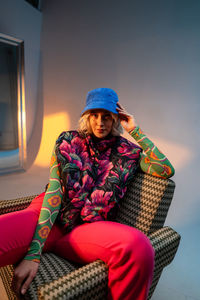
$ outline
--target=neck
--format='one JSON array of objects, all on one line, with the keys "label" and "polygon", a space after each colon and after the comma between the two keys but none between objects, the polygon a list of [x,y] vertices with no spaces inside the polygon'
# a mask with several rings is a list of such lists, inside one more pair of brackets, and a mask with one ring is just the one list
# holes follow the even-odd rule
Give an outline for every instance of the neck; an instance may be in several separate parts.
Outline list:
[{"label": "neck", "polygon": [[114,137],[113,136],[110,132],[106,137],[102,138],[99,138],[97,137],[93,134],[91,134],[91,136],[94,142],[99,142],[104,140],[108,140]]}]

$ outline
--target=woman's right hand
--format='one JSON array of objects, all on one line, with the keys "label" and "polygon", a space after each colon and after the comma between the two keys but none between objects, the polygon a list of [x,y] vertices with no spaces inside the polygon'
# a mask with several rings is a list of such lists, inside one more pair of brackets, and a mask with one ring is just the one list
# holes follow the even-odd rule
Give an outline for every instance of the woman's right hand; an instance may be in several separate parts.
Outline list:
[{"label": "woman's right hand", "polygon": [[124,107],[123,107],[118,101],[116,110],[118,111],[118,115],[122,126],[126,131],[130,133],[130,131],[134,130],[134,129],[136,126],[136,122],[134,117],[126,111]]},{"label": "woman's right hand", "polygon": [[13,283],[12,283],[14,291],[15,291],[18,296],[23,295],[25,294],[29,286],[36,275],[37,272],[40,264],[34,261],[28,260],[23,259],[16,268],[14,274]]}]

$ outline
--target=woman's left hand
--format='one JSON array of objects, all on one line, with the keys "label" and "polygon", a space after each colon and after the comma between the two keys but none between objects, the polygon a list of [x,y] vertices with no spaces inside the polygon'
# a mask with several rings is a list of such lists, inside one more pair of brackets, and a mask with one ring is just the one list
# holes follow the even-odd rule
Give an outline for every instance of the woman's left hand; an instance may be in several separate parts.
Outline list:
[{"label": "woman's left hand", "polygon": [[23,259],[16,268],[15,270],[13,279],[12,284],[13,289],[19,298],[20,298],[20,296],[25,294],[30,284],[36,275],[37,272],[39,267],[39,263],[34,261]]},{"label": "woman's left hand", "polygon": [[135,121],[134,117],[127,112],[119,102],[117,104],[118,107],[116,108],[118,112],[121,124],[124,129],[128,132],[130,132],[137,126]]}]

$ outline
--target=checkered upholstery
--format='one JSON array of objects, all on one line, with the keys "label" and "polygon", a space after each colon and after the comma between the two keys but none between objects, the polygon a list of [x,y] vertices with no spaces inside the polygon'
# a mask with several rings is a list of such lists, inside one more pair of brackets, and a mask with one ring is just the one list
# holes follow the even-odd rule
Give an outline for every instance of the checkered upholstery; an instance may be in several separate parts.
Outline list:
[{"label": "checkered upholstery", "polygon": [[165,221],[169,207],[171,203],[174,191],[175,185],[173,181],[168,179],[168,180],[142,173],[138,173],[133,182],[130,184],[124,197],[117,215],[116,221],[131,226],[136,227],[147,235],[162,227]]},{"label": "checkered upholstery", "polygon": [[[129,186],[126,194],[122,202],[115,221],[136,227],[145,233],[149,238],[155,251],[155,265],[153,281],[149,293],[148,299],[150,299],[161,275],[163,268],[169,264],[173,259],[177,251],[180,239],[180,235],[169,227],[163,227],[172,198],[175,186],[174,182],[168,179],[166,180],[139,172]],[[47,253],[43,255],[37,275],[33,281],[25,297],[26,300],[43,299],[74,299],[85,300],[83,299],[101,300],[106,299],[107,291],[107,268],[106,264],[99,260],[84,266],[77,265],[67,261],[51,253]],[[28,205],[35,196],[19,198],[12,200],[0,201],[0,214],[2,214],[22,209],[28,206]],[[15,294],[11,291],[11,284],[13,273],[13,266],[9,265],[0,269],[0,274],[8,296],[9,300],[17,299]]]}]

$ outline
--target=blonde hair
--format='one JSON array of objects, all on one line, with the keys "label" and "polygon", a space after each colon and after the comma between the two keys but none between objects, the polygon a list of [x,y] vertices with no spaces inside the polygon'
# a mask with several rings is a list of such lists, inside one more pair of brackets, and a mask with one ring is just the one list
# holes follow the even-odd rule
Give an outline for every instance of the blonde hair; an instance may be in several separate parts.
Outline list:
[{"label": "blonde hair", "polygon": [[[84,135],[89,133],[90,135],[92,132],[92,131],[89,120],[90,115],[90,111],[86,112],[79,120],[78,126],[78,130],[80,134]],[[119,119],[117,114],[110,112],[111,115],[113,119],[113,123],[111,131],[111,134],[114,136],[120,136],[123,132],[123,127],[122,127]]]}]

